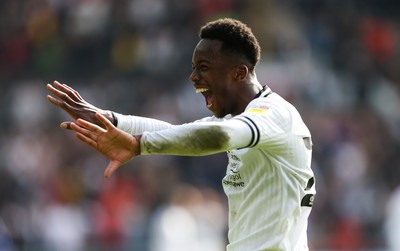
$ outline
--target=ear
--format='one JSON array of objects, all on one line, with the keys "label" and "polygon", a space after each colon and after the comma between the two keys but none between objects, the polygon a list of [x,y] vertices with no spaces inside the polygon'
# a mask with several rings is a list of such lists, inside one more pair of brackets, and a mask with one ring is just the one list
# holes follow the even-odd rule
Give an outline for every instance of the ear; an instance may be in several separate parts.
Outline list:
[{"label": "ear", "polygon": [[238,65],[235,70],[235,79],[239,81],[244,81],[247,77],[248,73],[249,75],[249,70],[247,66],[243,64],[239,65]]}]

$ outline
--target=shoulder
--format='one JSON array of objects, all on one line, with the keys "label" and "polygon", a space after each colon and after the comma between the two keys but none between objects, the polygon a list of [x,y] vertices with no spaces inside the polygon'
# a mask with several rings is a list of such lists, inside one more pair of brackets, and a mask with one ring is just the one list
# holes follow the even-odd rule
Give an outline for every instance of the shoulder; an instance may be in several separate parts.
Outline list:
[{"label": "shoulder", "polygon": [[220,122],[228,120],[232,118],[232,116],[230,115],[228,115],[223,118],[218,118],[214,116],[205,117],[201,119],[194,121],[194,123],[201,122]]},{"label": "shoulder", "polygon": [[244,114],[264,115],[271,118],[276,117],[282,119],[290,115],[290,104],[284,99],[276,93],[272,93],[266,97],[260,97],[253,100],[249,103],[244,112]]}]

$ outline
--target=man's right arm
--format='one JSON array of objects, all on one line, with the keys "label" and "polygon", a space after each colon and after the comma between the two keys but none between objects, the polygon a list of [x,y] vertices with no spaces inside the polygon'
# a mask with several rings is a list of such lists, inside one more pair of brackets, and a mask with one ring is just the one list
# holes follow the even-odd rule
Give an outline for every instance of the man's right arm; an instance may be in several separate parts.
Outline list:
[{"label": "man's right arm", "polygon": [[[110,121],[113,125],[126,132],[132,135],[143,133],[145,131],[155,131],[169,128],[173,126],[166,122],[154,119],[144,117],[125,115],[120,114],[107,110],[103,110],[95,106],[84,100],[78,92],[66,84],[62,84],[57,81],[54,81],[53,85],[48,84],[47,88],[52,95],[48,95],[47,98],[51,103],[67,112],[75,121],[80,118],[104,128],[104,124],[99,121],[95,114],[98,113],[102,115]],[[71,129],[71,121],[66,122],[62,122],[60,127],[64,129]]]},{"label": "man's right arm", "polygon": [[[53,85],[47,83],[47,88],[52,95],[48,95],[47,98],[51,103],[67,112],[75,121],[80,118],[93,123],[104,128],[104,125],[96,118],[95,114],[98,113],[102,115],[106,118],[112,123],[115,124],[113,113],[111,111],[103,110],[89,103],[83,99],[77,91],[65,84],[62,84],[57,81],[54,81]],[[64,129],[70,129],[71,122],[62,122],[60,127]]]},{"label": "man's right arm", "polygon": [[151,118],[135,116],[131,115],[124,115],[113,112],[113,115],[116,121],[117,122],[113,123],[116,127],[132,135],[141,134],[146,131],[157,131],[173,127],[173,125],[167,122]]}]

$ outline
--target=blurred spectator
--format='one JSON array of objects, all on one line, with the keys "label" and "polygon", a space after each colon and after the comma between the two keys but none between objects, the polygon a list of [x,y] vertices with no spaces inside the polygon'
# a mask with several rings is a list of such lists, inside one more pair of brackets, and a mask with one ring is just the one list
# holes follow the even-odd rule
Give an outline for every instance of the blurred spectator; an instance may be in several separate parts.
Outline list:
[{"label": "blurred spectator", "polygon": [[43,237],[44,245],[46,250],[63,251],[83,251],[85,246],[86,236],[88,226],[86,217],[80,208],[76,205],[50,204],[43,209],[41,221],[41,228],[43,232]]},{"label": "blurred spectator", "polygon": [[[398,213],[398,190],[392,192],[400,183],[400,77],[399,70],[400,36],[399,3],[392,0],[371,1],[351,0],[346,1],[312,0],[293,1],[285,0],[259,1],[217,0],[129,0],[121,1],[99,0],[2,0],[0,6],[0,218],[0,250],[77,250],[121,251],[130,250],[157,251],[190,246],[195,246],[203,250],[224,250],[226,216],[220,183],[226,167],[226,158],[219,155],[201,158],[169,157],[160,156],[152,160],[141,157],[113,179],[104,181],[102,174],[105,160],[83,146],[69,133],[58,129],[57,124],[67,117],[46,103],[45,83],[56,79],[70,84],[99,107],[153,117],[176,123],[188,122],[207,115],[201,96],[197,96],[188,80],[193,49],[198,40],[196,32],[200,24],[219,16],[230,16],[241,19],[252,27],[264,49],[257,73],[261,82],[267,84],[298,107],[313,135],[314,149],[313,168],[317,176],[317,195],[310,221],[310,245],[315,250],[400,250],[396,245],[400,230],[396,230]],[[188,238],[176,238],[179,233]],[[165,232],[165,223],[171,226]]]},{"label": "blurred spectator", "polygon": [[169,199],[165,205],[159,208],[153,217],[150,231],[150,251],[184,251],[189,249],[195,251],[207,250],[210,251],[220,251],[224,249],[226,245],[224,235],[226,221],[224,217],[224,210],[226,210],[220,198],[220,195],[211,190],[202,191],[192,186],[180,184],[172,192]]},{"label": "blurred spectator", "polygon": [[372,58],[380,63],[384,63],[391,59],[392,56],[394,56],[396,48],[395,45],[395,34],[392,23],[382,19],[371,17],[373,18],[366,18],[363,25],[363,31],[361,35],[367,50],[370,54]]}]

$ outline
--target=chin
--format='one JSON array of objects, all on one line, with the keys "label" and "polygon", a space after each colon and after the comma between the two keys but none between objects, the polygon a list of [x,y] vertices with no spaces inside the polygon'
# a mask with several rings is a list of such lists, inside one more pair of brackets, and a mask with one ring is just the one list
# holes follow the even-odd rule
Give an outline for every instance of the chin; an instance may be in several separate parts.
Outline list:
[{"label": "chin", "polygon": [[213,115],[218,118],[223,118],[227,115],[229,114],[223,113],[213,112]]}]

